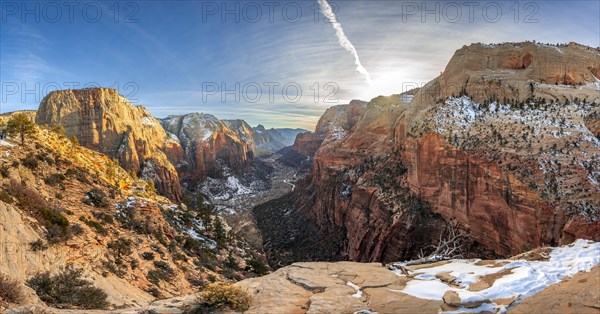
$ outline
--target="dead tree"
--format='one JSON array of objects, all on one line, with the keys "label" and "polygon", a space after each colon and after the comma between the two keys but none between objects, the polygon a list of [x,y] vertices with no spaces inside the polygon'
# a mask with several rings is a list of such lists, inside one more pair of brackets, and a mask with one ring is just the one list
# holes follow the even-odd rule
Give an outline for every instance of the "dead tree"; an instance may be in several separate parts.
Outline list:
[{"label": "dead tree", "polygon": [[463,254],[463,249],[470,239],[470,236],[459,228],[459,224],[450,222],[447,226],[445,232],[441,232],[437,242],[421,249],[416,260],[386,264],[388,269],[399,269],[403,274],[408,275],[408,270],[404,267],[412,265],[418,265],[452,259],[462,258]]}]

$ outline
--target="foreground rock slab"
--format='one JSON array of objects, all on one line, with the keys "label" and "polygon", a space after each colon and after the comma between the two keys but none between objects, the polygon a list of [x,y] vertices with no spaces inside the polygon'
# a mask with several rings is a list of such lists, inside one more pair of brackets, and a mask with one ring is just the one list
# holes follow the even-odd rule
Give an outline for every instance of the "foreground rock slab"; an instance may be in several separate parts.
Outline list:
[{"label": "foreground rock slab", "polygon": [[253,304],[247,313],[353,313],[358,311],[367,310],[380,313],[436,313],[443,302],[421,299],[407,295],[397,291],[402,289],[408,279],[397,276],[378,263],[366,263],[339,262],[335,263],[296,263],[288,267],[280,269],[267,276],[241,281],[238,285],[247,289],[253,296]]}]

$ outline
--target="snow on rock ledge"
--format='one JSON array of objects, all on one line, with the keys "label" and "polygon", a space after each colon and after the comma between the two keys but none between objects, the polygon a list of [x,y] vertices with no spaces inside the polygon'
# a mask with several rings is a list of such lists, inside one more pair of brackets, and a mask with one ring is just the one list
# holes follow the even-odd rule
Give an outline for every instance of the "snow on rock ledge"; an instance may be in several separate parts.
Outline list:
[{"label": "snow on rock ledge", "polygon": [[[548,259],[531,261],[519,259],[511,260],[501,260],[485,262],[480,260],[455,260],[414,267],[409,276],[413,277],[402,290],[395,291],[424,299],[445,301],[443,311],[449,313],[482,312],[486,311],[500,313],[504,313],[509,306],[517,304],[524,299],[530,297],[546,288],[580,272],[587,272],[600,263],[600,242],[594,242],[586,240],[578,240],[570,245],[551,249]],[[394,272],[400,276],[404,276],[400,270]]]}]

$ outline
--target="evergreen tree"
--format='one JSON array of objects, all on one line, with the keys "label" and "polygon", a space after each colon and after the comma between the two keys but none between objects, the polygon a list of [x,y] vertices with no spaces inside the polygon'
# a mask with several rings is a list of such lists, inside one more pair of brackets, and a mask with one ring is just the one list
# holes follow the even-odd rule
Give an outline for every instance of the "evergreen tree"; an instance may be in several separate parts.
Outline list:
[{"label": "evergreen tree", "polygon": [[18,113],[13,116],[8,122],[6,126],[6,131],[12,136],[20,136],[21,141],[21,145],[24,145],[25,141],[25,137],[34,133],[35,131],[35,124],[26,114],[22,113]]}]

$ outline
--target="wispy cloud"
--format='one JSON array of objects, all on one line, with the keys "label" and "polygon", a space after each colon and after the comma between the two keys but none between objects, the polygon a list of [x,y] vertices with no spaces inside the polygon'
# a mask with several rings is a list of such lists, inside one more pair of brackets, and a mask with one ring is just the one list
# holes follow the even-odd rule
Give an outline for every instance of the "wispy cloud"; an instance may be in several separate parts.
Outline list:
[{"label": "wispy cloud", "polygon": [[36,28],[30,25],[24,24],[17,24],[13,25],[7,25],[13,35],[10,41],[2,42],[2,57],[1,61],[3,70],[3,80],[8,80],[14,82],[30,84],[38,83],[43,79],[46,74],[50,73],[55,69],[44,59],[43,54],[47,49],[48,42]]},{"label": "wispy cloud", "polygon": [[[141,2],[137,24],[113,23],[113,17],[102,18],[102,23],[2,25],[0,41],[2,80],[47,82],[61,80],[108,82],[136,82],[140,88],[134,97],[158,116],[196,111],[212,113],[221,118],[241,118],[268,126],[299,126],[311,129],[325,109],[336,103],[324,102],[326,95],[342,103],[352,99],[368,100],[379,95],[397,93],[435,78],[444,68],[455,51],[469,43],[533,40],[544,42],[565,42],[574,41],[589,45],[600,45],[600,21],[596,18],[600,12],[598,1],[538,2],[537,23],[515,22],[509,7],[513,2],[496,2],[503,6],[504,17],[497,24],[482,21],[480,9],[475,22],[468,22],[468,8],[463,6],[463,19],[457,23],[435,22],[435,16],[428,15],[427,23],[423,23],[419,11],[403,20],[406,15],[401,5],[391,1],[337,1],[335,15],[329,14],[320,8],[327,0],[297,1],[302,7],[304,15],[300,21],[293,23],[283,20],[279,11],[275,12],[275,22],[268,22],[266,10],[258,23],[221,22],[220,13],[207,23],[201,23],[201,4],[184,0],[168,4],[157,1]],[[246,103],[230,101],[224,104],[217,100],[202,102],[202,82],[225,83],[230,89],[236,83],[294,83],[302,87],[302,99],[295,103],[285,101],[279,88],[273,102]],[[365,84],[365,76],[355,70],[359,66],[367,69],[372,84]],[[335,83],[336,90],[324,89],[327,83]],[[341,43],[346,50],[348,42],[352,47],[347,52],[339,48]],[[104,7],[103,12],[110,14],[114,11]],[[571,22],[573,16],[580,17],[577,23]],[[333,37],[332,26],[338,38]]]}]

